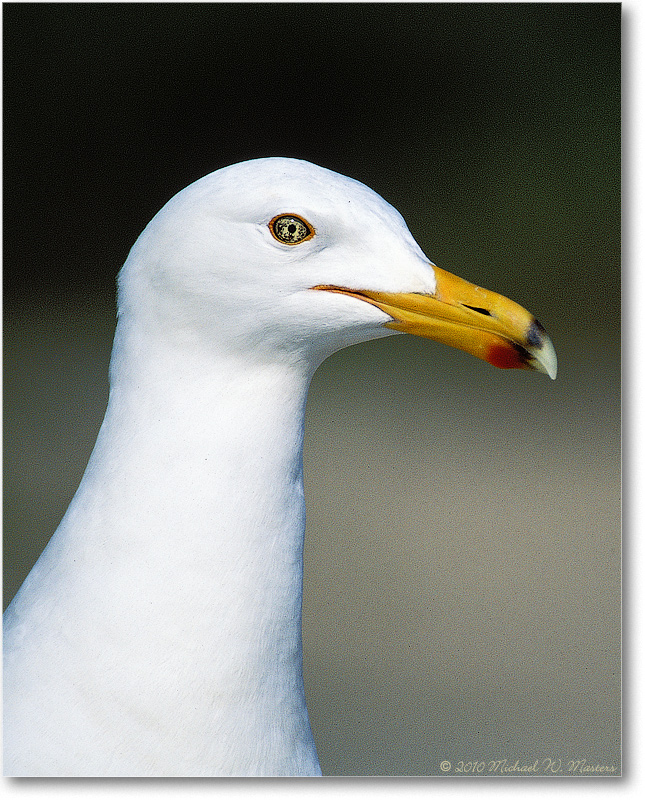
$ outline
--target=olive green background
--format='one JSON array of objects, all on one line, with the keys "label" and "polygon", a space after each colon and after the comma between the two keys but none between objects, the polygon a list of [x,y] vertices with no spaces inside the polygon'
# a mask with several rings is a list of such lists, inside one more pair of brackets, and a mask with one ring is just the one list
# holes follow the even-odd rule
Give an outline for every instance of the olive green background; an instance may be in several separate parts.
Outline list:
[{"label": "olive green background", "polygon": [[299,156],[364,181],[398,208],[428,256],[445,269],[509,296],[534,312],[552,336],[561,364],[557,380],[522,371],[503,371],[426,340],[396,336],[339,352],[320,367],[310,391],[305,456],[307,507],[304,638],[307,698],[323,771],[330,775],[437,775],[443,760],[453,764],[499,760],[527,763],[578,760],[620,768],[620,5],[584,4],[284,4],[5,5],[5,373],[5,603],[10,600],[65,511],[83,472],[106,405],[108,362],[115,319],[114,278],[139,232],[169,197],[196,178],[228,163],[264,155]]}]

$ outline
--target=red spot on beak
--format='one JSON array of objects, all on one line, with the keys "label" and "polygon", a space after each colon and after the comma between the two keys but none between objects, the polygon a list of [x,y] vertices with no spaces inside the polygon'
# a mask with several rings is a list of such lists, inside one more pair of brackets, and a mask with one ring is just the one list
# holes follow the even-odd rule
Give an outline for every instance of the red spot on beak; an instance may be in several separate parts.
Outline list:
[{"label": "red spot on beak", "polygon": [[508,369],[523,368],[527,365],[520,352],[511,345],[506,343],[493,344],[489,347],[486,360],[493,366],[503,369]]}]

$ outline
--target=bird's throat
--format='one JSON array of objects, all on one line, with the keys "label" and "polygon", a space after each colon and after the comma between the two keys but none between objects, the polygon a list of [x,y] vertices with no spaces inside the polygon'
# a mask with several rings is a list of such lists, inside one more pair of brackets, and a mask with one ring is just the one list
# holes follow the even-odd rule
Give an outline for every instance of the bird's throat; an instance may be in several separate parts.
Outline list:
[{"label": "bird's throat", "polygon": [[[65,518],[15,602],[15,613],[31,615],[33,602],[45,585],[63,599],[54,611],[64,628],[84,632],[68,642],[47,640],[46,630],[59,630],[58,625],[44,627],[41,647],[60,653],[61,645],[74,651],[62,663],[75,665],[67,680],[71,703],[79,692],[90,699],[98,725],[107,730],[128,731],[132,743],[119,763],[107,768],[88,745],[88,774],[169,775],[213,774],[214,765],[227,764],[231,774],[317,774],[318,767],[305,704],[302,674],[301,620],[304,501],[302,486],[302,444],[307,378],[272,365],[253,373],[213,364],[211,373],[189,374],[188,364],[175,364],[173,370],[140,370],[140,381],[120,381],[121,364],[113,364],[110,404],[86,474]],[[83,748],[72,723],[52,709],[44,736],[56,738],[63,753],[70,741]],[[174,754],[175,762],[143,763],[155,751]],[[208,752],[195,752],[193,741],[207,742]],[[173,721],[172,731],[159,724],[160,719]],[[59,592],[50,584],[65,580]],[[128,652],[127,664],[119,656]]]}]

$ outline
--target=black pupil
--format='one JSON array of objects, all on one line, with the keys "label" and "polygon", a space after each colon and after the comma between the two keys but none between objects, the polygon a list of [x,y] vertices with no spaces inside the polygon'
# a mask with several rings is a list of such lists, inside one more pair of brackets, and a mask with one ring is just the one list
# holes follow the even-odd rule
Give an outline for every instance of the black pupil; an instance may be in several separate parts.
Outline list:
[{"label": "black pupil", "polygon": [[273,230],[277,238],[286,243],[298,243],[306,238],[310,233],[306,224],[297,218],[287,216],[276,219]]}]

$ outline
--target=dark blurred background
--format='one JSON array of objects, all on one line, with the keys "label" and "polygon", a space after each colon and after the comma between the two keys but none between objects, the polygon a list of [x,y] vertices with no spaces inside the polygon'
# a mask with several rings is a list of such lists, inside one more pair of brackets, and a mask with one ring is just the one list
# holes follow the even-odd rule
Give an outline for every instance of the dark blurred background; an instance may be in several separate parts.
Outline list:
[{"label": "dark blurred background", "polygon": [[116,274],[143,226],[173,194],[203,174],[237,161],[270,154],[302,157],[365,182],[400,210],[426,254],[441,267],[514,298],[536,314],[552,336],[561,363],[557,382],[531,373],[501,371],[425,340],[395,336],[338,353],[319,369],[310,394],[306,446],[307,528],[304,632],[307,694],[322,767],[327,774],[440,774],[439,763],[480,760],[525,759],[577,759],[619,766],[620,532],[619,512],[620,302],[620,4],[152,4],[4,4],[4,330],[5,604],[10,600],[64,513],[83,472],[105,408]]}]

